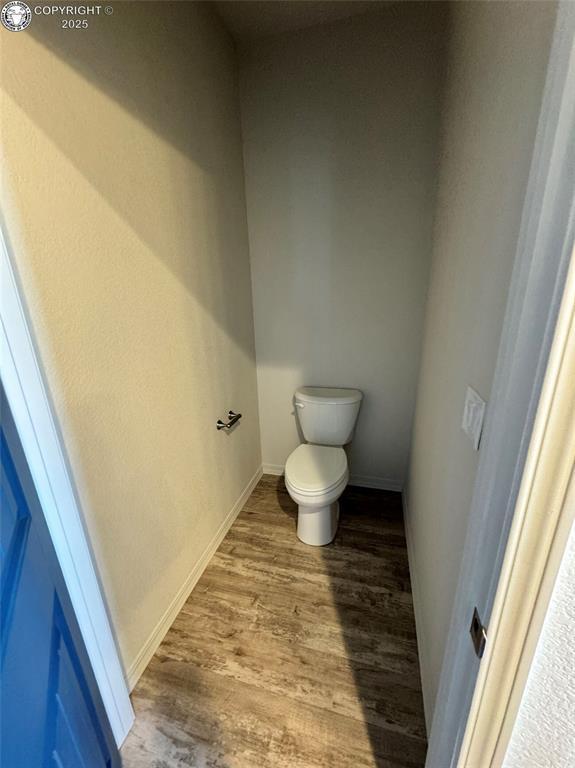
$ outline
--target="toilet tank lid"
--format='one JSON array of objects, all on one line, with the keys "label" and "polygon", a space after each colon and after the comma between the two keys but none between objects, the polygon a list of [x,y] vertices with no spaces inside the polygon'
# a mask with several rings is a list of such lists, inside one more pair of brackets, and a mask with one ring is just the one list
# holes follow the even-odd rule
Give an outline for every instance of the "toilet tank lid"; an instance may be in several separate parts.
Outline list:
[{"label": "toilet tank lid", "polygon": [[296,389],[295,398],[297,402],[321,404],[352,404],[360,402],[363,396],[362,392],[356,389],[344,388],[316,387],[307,386]]}]

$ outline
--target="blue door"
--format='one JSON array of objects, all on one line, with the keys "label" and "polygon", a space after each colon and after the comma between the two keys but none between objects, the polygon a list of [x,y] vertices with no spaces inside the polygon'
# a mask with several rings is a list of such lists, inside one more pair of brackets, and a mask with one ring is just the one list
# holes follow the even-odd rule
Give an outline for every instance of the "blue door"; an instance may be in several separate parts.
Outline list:
[{"label": "blue door", "polygon": [[0,498],[0,554],[1,560],[0,647],[0,767],[5,768],[111,768],[120,765],[120,759],[100,697],[47,528],[35,491],[3,389],[0,384],[1,429],[0,434],[1,469]]}]

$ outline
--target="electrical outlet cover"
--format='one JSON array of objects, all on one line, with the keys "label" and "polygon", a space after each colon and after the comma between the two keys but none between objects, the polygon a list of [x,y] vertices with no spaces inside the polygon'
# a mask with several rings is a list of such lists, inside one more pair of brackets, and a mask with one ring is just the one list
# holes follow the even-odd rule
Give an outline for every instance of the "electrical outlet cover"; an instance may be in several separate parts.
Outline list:
[{"label": "electrical outlet cover", "polygon": [[462,423],[462,429],[468,435],[472,442],[475,450],[479,449],[480,440],[483,427],[484,415],[485,415],[486,403],[472,387],[468,386],[466,392]]}]

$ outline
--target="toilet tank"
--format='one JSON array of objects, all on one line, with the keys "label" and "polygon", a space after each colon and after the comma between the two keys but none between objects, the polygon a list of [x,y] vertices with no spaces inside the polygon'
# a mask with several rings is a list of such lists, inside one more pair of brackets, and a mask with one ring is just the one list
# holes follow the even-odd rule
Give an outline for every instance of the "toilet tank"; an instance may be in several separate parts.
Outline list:
[{"label": "toilet tank", "polygon": [[356,389],[319,387],[302,387],[297,389],[294,398],[297,414],[304,438],[309,443],[332,446],[342,446],[351,442],[362,399],[362,392]]}]

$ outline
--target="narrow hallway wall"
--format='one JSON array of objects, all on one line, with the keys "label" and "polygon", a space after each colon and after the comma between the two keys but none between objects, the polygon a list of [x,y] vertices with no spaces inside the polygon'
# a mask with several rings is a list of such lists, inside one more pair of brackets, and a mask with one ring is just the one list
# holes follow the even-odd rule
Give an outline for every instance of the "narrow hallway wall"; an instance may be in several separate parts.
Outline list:
[{"label": "narrow hallway wall", "polygon": [[[88,30],[62,30],[60,18],[34,16],[28,30],[15,34],[2,29],[2,211],[66,446],[126,670],[132,673],[154,630],[261,465],[258,422],[252,310],[236,66],[232,42],[210,10],[195,3],[115,2],[113,15],[90,17]],[[234,434],[216,433],[215,422],[232,408],[245,414]]]},{"label": "narrow hallway wall", "polygon": [[451,26],[444,105],[438,201],[429,292],[406,503],[406,519],[427,725],[431,723],[458,576],[479,454],[461,429],[465,389],[470,384],[485,400],[489,400],[534,143],[556,10],[555,2],[499,3],[465,2],[451,5]]}]

